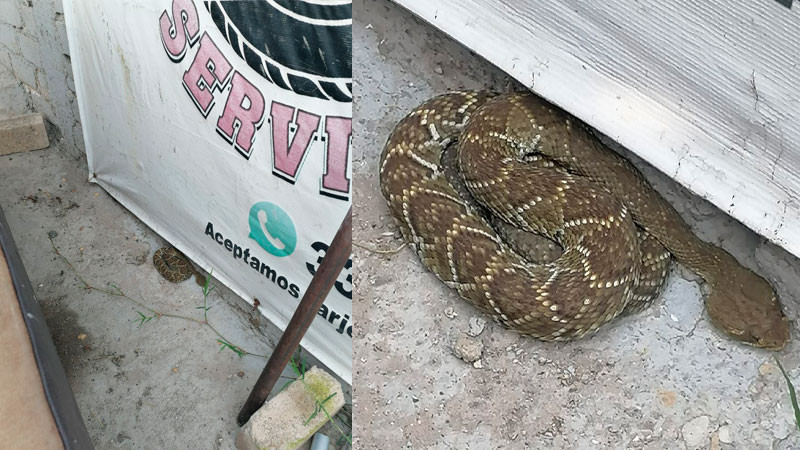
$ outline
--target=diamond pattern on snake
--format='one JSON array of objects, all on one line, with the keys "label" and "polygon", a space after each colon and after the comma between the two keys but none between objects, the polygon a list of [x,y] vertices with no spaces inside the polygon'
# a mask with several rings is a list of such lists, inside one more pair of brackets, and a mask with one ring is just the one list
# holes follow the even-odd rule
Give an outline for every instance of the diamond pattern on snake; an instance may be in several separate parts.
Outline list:
[{"label": "diamond pattern on snake", "polygon": [[156,269],[162,277],[173,283],[179,283],[189,279],[193,274],[195,277],[195,282],[201,286],[205,286],[205,278],[201,272],[195,268],[188,258],[174,247],[169,246],[160,248],[154,253],[153,262]]},{"label": "diamond pattern on snake", "polygon": [[425,102],[397,123],[379,159],[381,190],[405,240],[412,244],[423,264],[447,285],[457,290],[460,296],[507,327],[542,340],[566,340],[584,337],[619,315],[642,310],[652,303],[663,288],[672,257],[700,275],[711,288],[705,302],[711,322],[720,330],[743,343],[774,350],[782,348],[789,339],[789,325],[773,288],[761,277],[741,265],[727,251],[699,239],[668,202],[659,195],[630,162],[603,145],[581,122],[531,93],[498,94],[472,91],[448,93]]}]

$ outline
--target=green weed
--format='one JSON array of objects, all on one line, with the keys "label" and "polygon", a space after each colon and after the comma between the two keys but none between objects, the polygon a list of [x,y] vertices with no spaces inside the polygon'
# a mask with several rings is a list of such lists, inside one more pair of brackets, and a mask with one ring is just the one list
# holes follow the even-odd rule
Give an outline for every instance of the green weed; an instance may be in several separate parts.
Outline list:
[{"label": "green weed", "polygon": [[776,355],[774,358],[787,384],[789,393],[790,400],[794,411],[796,424],[800,431],[800,406],[798,406],[798,403],[795,389],[792,382]]},{"label": "green weed", "polygon": [[[335,393],[320,401],[315,396],[315,409],[309,417],[305,420],[304,425],[307,424],[317,416],[320,412],[324,413],[327,419],[336,429],[340,433],[340,437],[337,441],[337,447],[344,446],[343,438],[352,448],[352,438],[351,434],[345,432],[329,413],[325,407],[325,403],[335,396]],[[299,380],[309,392],[314,393],[313,389],[306,383],[305,376],[308,365],[300,353],[301,349],[298,349],[297,356],[293,356],[290,360],[289,364],[297,377],[296,379],[288,382],[281,390],[285,389],[289,385]],[[347,412],[352,410],[343,408],[335,417],[344,424],[347,428],[351,429],[351,423],[340,417],[343,414],[349,418]]]}]

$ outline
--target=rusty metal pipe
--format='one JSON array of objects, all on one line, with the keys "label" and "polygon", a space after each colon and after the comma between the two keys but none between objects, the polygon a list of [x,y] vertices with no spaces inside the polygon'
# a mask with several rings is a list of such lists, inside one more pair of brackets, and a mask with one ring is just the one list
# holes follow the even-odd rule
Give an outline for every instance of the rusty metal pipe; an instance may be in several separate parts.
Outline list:
[{"label": "rusty metal pipe", "polygon": [[320,265],[316,274],[309,285],[282,336],[237,417],[237,421],[240,426],[246,424],[250,417],[263,405],[288,363],[293,353],[298,346],[317,314],[320,308],[352,252],[352,206],[348,211]]}]

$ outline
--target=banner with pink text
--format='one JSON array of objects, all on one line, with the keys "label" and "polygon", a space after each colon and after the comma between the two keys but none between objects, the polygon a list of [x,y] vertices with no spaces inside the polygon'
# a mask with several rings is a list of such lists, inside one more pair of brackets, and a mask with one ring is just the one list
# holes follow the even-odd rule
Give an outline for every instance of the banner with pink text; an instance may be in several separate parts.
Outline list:
[{"label": "banner with pink text", "polygon": [[[260,310],[272,322],[284,330],[351,204],[352,71],[351,64],[351,0],[266,0],[262,1],[138,0],[119,3],[99,0],[65,0],[64,7],[76,88],[86,144],[90,178],[192,260]],[[345,380],[351,382],[352,355],[351,266],[349,260],[306,336],[302,345]]]}]

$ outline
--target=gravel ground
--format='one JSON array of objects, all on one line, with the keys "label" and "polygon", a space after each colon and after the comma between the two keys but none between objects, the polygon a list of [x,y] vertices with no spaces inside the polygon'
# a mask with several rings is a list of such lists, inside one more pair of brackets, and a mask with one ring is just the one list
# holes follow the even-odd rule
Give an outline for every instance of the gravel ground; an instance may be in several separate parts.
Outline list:
[{"label": "gravel ground", "polygon": [[[501,328],[459,298],[424,269],[409,247],[395,254],[381,254],[357,247],[354,312],[360,319],[354,346],[355,448],[499,448],[800,449],[800,439],[785,385],[771,353],[734,343],[712,328],[702,304],[704,285],[692,272],[674,264],[663,296],[647,312],[618,320],[591,338],[573,343],[541,343]],[[380,151],[394,124],[416,105],[436,94],[460,88],[490,88],[507,92],[517,86],[499,70],[401,8],[385,0],[356,0],[353,36],[356,86],[354,160],[355,197],[354,242],[379,249],[394,249],[402,244],[378,187],[377,165]],[[653,184],[678,210],[702,238],[717,243],[775,284],[789,318],[797,318],[800,278],[798,259],[763,239],[639,159],[631,158]],[[792,326],[795,340],[777,354],[792,377],[800,377],[796,324]],[[475,363],[467,363],[455,355],[459,352],[481,356]]]}]

